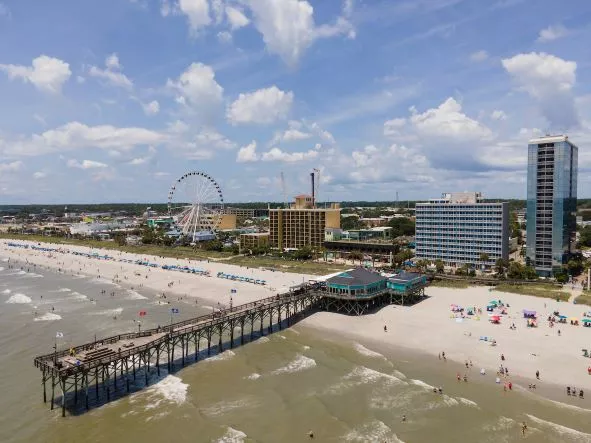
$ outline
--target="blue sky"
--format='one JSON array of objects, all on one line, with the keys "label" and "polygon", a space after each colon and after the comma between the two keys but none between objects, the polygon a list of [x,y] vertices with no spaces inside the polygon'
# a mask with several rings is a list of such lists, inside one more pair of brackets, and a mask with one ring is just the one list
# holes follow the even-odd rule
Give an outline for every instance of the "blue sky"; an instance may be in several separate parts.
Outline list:
[{"label": "blue sky", "polygon": [[41,203],[165,201],[172,182],[190,169],[208,173],[220,183],[226,201],[281,201],[280,175],[283,171],[289,196],[308,191],[309,174],[314,167],[321,170],[320,200],[384,200],[433,198],[450,191],[477,190],[492,198],[525,198],[527,139],[546,133],[567,133],[579,149],[579,197],[591,197],[591,154],[591,45],[591,2],[584,0],[350,0],[119,0],[83,1],[0,0],[0,203]]}]

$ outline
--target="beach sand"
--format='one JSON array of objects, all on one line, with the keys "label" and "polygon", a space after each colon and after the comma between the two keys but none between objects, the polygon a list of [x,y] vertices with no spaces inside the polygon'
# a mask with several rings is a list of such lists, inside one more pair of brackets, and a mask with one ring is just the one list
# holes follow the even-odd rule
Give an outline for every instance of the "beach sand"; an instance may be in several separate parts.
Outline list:
[{"label": "beach sand", "polygon": [[[301,324],[359,342],[377,342],[382,346],[401,347],[432,356],[434,364],[442,364],[437,355],[444,351],[449,363],[471,361],[475,369],[485,368],[489,376],[495,373],[501,364],[508,368],[511,379],[527,379],[541,387],[550,384],[561,387],[572,386],[585,389],[590,396],[591,376],[586,372],[591,360],[582,356],[582,348],[591,349],[591,328],[558,323],[551,329],[545,318],[555,310],[564,315],[581,318],[588,307],[536,297],[492,291],[485,287],[473,287],[466,289],[455,289],[430,287],[426,291],[428,298],[411,307],[388,306],[373,314],[357,317],[333,313],[319,312],[305,319]],[[62,270],[69,274],[100,275],[100,281],[111,281],[117,277],[124,286],[138,288],[142,285],[170,297],[198,298],[201,304],[228,305],[232,296],[234,305],[245,303],[271,296],[305,280],[318,277],[247,268],[216,262],[150,257],[108,250],[91,250],[117,258],[144,259],[155,263],[203,268],[212,272],[210,277],[189,274],[116,261],[98,260],[70,254],[49,253],[7,246],[8,241],[3,239],[0,243],[0,256]],[[493,298],[511,306],[499,325],[493,325],[487,320],[486,305]],[[479,320],[472,316],[460,322],[451,317],[450,304],[479,307],[484,311]],[[217,278],[216,274],[220,271],[267,280],[266,286]],[[538,328],[527,328],[522,309],[535,310],[539,316]],[[90,248],[67,245],[62,248],[69,251],[91,252]],[[497,347],[480,340],[482,336],[496,339]],[[536,371],[540,371],[540,381],[535,379]],[[500,358],[501,353],[507,358],[503,363]],[[517,330],[508,329],[513,322]],[[383,331],[385,324],[389,332]]]}]

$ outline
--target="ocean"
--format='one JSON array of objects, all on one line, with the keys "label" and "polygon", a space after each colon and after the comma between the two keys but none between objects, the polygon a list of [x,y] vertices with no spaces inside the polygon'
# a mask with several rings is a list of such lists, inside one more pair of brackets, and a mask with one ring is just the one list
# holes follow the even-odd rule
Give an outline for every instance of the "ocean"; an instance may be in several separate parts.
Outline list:
[{"label": "ocean", "polygon": [[[0,381],[0,442],[294,442],[312,441],[339,442],[591,442],[591,400],[570,399],[570,403],[550,400],[516,384],[509,393],[494,383],[494,376],[480,376],[476,367],[469,370],[469,382],[456,382],[454,374],[462,368],[415,352],[399,351],[328,335],[299,324],[190,365],[171,374],[152,375],[149,386],[144,387],[140,376],[132,394],[125,396],[121,387],[116,400],[79,415],[62,418],[60,409],[51,410],[42,401],[41,373],[32,365],[35,355],[51,352],[58,331],[64,334],[56,343],[61,348],[117,333],[138,330],[139,311],[146,311],[139,327],[148,328],[170,322],[170,303],[180,309],[175,321],[209,312],[211,307],[192,300],[163,300],[145,288],[130,288],[88,277],[63,274],[36,266],[0,259],[0,367],[3,371]],[[524,437],[520,431],[523,421],[528,426]],[[443,394],[433,393],[433,387],[443,387]]]}]

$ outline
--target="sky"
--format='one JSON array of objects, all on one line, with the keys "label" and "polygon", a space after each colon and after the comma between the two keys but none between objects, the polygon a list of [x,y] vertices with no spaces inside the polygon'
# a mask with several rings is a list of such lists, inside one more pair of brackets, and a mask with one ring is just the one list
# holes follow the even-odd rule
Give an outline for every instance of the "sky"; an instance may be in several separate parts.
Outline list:
[{"label": "sky", "polygon": [[225,202],[280,201],[310,190],[309,173],[320,170],[319,201],[436,199],[442,192],[481,191],[488,198],[526,198],[527,141],[534,136],[565,133],[579,148],[579,197],[591,197],[591,2],[585,0],[233,0],[0,0],[0,204],[132,202],[165,202],[175,180],[192,170],[207,173],[220,185]]}]

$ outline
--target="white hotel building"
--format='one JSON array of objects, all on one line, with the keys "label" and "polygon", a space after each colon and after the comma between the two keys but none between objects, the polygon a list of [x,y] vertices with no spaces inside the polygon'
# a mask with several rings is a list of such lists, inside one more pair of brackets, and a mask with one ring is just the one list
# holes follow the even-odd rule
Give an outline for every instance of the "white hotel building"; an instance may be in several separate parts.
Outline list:
[{"label": "white hotel building", "polygon": [[[499,258],[508,259],[509,249],[509,216],[507,203],[493,203],[485,202],[481,193],[444,193],[440,199],[433,199],[426,203],[416,203],[416,248],[415,253],[417,259],[426,259],[432,261],[441,260],[448,266],[461,266],[465,264],[479,266],[485,264],[492,267]],[[481,263],[481,254],[487,254],[489,260],[485,263]]]}]

